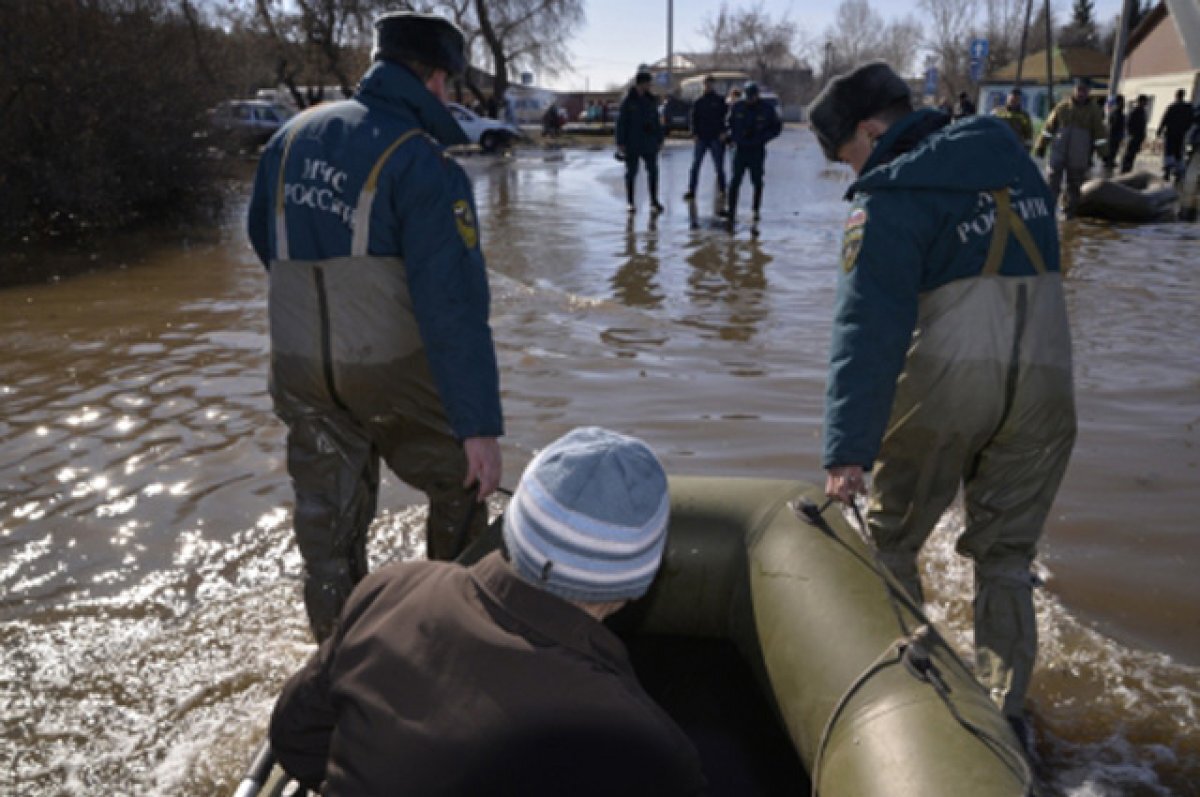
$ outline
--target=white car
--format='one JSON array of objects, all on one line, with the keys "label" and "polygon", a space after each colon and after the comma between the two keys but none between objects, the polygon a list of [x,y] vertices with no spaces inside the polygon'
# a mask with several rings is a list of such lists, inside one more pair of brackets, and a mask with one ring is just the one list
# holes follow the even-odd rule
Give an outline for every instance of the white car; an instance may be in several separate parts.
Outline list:
[{"label": "white car", "polygon": [[497,120],[480,116],[461,105],[452,102],[447,103],[447,107],[471,142],[479,145],[483,151],[490,152],[506,147],[522,135],[521,131],[513,125]]}]

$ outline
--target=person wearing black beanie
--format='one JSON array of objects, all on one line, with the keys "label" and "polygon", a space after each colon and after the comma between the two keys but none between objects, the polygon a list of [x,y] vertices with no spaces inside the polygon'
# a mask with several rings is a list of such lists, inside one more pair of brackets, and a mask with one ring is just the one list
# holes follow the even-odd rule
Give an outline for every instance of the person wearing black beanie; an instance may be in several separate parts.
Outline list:
[{"label": "person wearing black beanie", "polygon": [[271,352],[269,381],[275,410],[288,427],[286,462],[295,492],[294,530],[304,565],[304,599],[312,632],[319,641],[330,634],[348,593],[367,573],[366,536],[376,509],[381,460],[402,480],[430,497],[425,544],[430,559],[452,559],[463,537],[468,541],[486,528],[486,510],[475,506],[497,487],[502,466],[497,438],[503,433],[497,361],[489,321],[489,289],[470,179],[443,148],[468,142],[446,105],[448,79],[467,68],[463,34],[452,22],[437,16],[402,12],[377,19],[374,58],[353,99],[316,106],[291,120],[266,146],[257,169],[247,230],[256,253],[267,270]]},{"label": "person wearing black beanie", "polygon": [[873,61],[833,80],[809,108],[810,125],[827,158],[849,164],[856,175],[845,197],[853,202],[844,229],[826,396],[823,457],[827,495],[850,503],[867,490],[865,475],[874,471],[867,504],[867,524],[880,558],[917,602],[924,599],[917,555],[945,510],[962,488],[967,519],[956,548],[975,562],[975,659],[977,675],[1026,745],[1030,743],[1023,705],[1038,648],[1031,567],[1044,523],[1068,462],[1076,432],[1069,329],[1060,270],[1058,233],[1050,191],[1006,121],[978,114],[954,123],[939,110],[912,109],[908,84],[885,63]]}]

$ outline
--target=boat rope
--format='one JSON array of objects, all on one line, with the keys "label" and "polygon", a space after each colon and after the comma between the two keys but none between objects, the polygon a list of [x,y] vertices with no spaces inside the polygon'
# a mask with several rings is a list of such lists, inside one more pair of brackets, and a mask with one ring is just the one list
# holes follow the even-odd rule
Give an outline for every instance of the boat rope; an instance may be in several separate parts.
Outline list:
[{"label": "boat rope", "polygon": [[[837,720],[853,695],[872,677],[886,666],[900,662],[911,638],[900,638],[891,643],[850,685],[839,699],[824,726],[815,753],[811,776],[811,797],[818,797],[822,761],[824,756],[824,752]],[[921,626],[916,633],[926,635],[930,632],[928,626]]]},{"label": "boat rope", "polygon": [[930,685],[956,722],[986,747],[1023,783],[1033,785],[1033,773],[1025,757],[992,733],[976,725],[962,715],[950,697],[951,690],[929,652],[929,640],[937,638],[937,633],[929,624],[923,624],[911,631],[901,611],[901,604],[917,617],[923,617],[922,611],[903,588],[893,582],[880,562],[863,518],[856,504],[850,505],[858,526],[857,530],[871,556],[867,558],[838,535],[823,516],[834,499],[830,498],[819,506],[804,497],[791,506],[795,514],[836,541],[873,571],[883,584],[902,635],[891,643],[846,689],[835,705],[824,726],[815,752],[811,775],[812,797],[818,797],[822,759],[836,722],[855,693],[873,676],[891,664],[902,663],[911,676]]},{"label": "boat rope", "polygon": [[851,504],[859,524],[858,532],[867,550],[870,554],[869,559],[840,537],[823,517],[824,513],[835,499],[829,498],[819,507],[808,498],[802,498],[792,506],[793,511],[803,520],[821,531],[841,545],[870,569],[879,578],[897,622],[901,637],[907,637],[913,632],[904,618],[902,606],[917,616],[921,616],[921,610],[902,587],[890,578],[886,569],[878,560],[876,550],[867,532],[867,528],[856,505]]}]

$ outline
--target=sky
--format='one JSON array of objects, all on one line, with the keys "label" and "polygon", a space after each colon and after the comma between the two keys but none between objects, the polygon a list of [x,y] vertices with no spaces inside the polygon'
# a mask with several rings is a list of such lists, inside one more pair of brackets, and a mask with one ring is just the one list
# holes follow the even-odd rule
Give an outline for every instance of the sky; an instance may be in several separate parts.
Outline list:
[{"label": "sky", "polygon": [[[601,90],[627,81],[640,63],[652,62],[666,55],[667,0],[587,0],[587,22],[570,44],[576,70],[556,77],[535,75],[536,84],[560,90]],[[785,16],[797,24],[803,36],[819,40],[833,21],[837,0],[724,0],[731,9],[759,6],[775,19]],[[723,0],[674,0],[674,48],[676,52],[707,50],[707,41],[699,31],[706,20],[716,17]],[[916,11],[917,0],[870,0],[871,8],[887,21]],[[1106,24],[1120,13],[1121,0],[1094,0],[1097,21]],[[1070,14],[1072,0],[1051,0],[1059,22],[1065,22]]]}]

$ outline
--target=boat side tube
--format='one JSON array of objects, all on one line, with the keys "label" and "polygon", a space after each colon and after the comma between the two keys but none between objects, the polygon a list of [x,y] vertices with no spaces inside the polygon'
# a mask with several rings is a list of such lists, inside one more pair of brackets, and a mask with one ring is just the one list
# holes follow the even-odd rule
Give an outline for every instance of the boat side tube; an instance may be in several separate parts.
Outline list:
[{"label": "boat side tube", "polygon": [[670,535],[662,569],[651,592],[634,607],[641,632],[732,639],[763,678],[782,720],[814,782],[814,792],[827,797],[961,797],[1014,797],[1032,792],[1031,774],[1010,727],[968,668],[877,563],[870,549],[835,508],[814,514],[815,524],[796,511],[800,503],[824,500],[817,487],[796,482],[672,476]]}]

